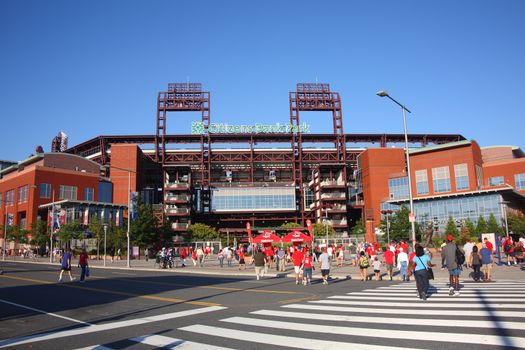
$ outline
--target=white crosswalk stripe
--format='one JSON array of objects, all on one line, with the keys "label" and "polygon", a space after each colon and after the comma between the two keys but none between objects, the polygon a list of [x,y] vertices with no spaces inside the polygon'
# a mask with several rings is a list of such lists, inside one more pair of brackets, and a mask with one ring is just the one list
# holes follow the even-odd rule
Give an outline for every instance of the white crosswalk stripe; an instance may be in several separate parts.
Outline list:
[{"label": "white crosswalk stripe", "polygon": [[[214,324],[192,324],[174,330],[175,337],[152,334],[129,339],[134,342],[160,348],[191,350],[196,349],[227,349],[212,343],[222,339],[222,343],[229,339],[228,345],[234,348],[246,348],[263,349],[269,346],[303,349],[345,349],[352,348],[374,350],[396,349],[407,350],[412,346],[423,349],[450,348],[454,345],[465,350],[476,349],[481,345],[486,349],[500,349],[525,348],[525,306],[525,283],[491,283],[489,288],[487,284],[464,284],[460,296],[448,296],[448,286],[444,283],[432,283],[428,300],[424,301],[417,298],[415,284],[411,282],[331,296],[320,300],[312,300],[307,302],[283,305],[278,307],[253,311],[246,315],[241,315],[210,321]],[[109,349],[102,346],[84,349]],[[183,338],[193,340],[197,335],[198,343]]]}]

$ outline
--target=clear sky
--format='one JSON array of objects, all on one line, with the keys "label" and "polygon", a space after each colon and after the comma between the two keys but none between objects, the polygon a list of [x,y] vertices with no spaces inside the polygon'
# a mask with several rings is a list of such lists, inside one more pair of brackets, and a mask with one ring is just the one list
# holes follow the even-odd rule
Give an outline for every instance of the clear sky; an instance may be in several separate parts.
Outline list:
[{"label": "clear sky", "polygon": [[[525,148],[525,0],[358,1],[212,1],[146,1],[52,1],[2,0],[0,4],[0,159],[18,161],[26,158],[40,144],[49,152],[52,137],[60,131],[67,132],[70,147],[99,135],[156,134],[156,95],[173,82],[200,82],[211,95],[211,121],[217,123],[289,123],[288,93],[300,82],[329,83],[343,98],[344,133],[403,133],[401,111],[391,101],[377,97],[376,91],[385,89],[413,112],[408,118],[408,133],[459,133],[483,146],[509,144]],[[191,120],[200,120],[200,114],[169,114],[167,133],[189,134]],[[305,113],[300,115],[315,133],[332,132],[331,116],[323,113]]]}]

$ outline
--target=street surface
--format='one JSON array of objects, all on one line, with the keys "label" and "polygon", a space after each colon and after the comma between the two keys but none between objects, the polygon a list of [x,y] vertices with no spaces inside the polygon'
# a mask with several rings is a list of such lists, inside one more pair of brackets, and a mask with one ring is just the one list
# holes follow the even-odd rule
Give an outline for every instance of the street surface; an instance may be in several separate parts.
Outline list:
[{"label": "street surface", "polygon": [[[426,302],[417,299],[414,282],[386,281],[361,281],[354,279],[335,279],[327,286],[317,282],[308,286],[296,285],[293,278],[266,277],[258,282],[251,273],[240,276],[210,275],[135,269],[91,268],[92,275],[86,283],[70,282],[66,274],[63,283],[58,283],[59,266],[6,261],[1,263],[4,273],[0,278],[0,349],[152,349],[157,348],[180,349],[319,349],[502,349],[525,348],[525,280],[501,279],[491,283],[476,283],[465,281],[459,297],[449,297],[445,279],[431,280],[431,296]],[[515,274],[524,272],[517,266],[507,268]]]}]

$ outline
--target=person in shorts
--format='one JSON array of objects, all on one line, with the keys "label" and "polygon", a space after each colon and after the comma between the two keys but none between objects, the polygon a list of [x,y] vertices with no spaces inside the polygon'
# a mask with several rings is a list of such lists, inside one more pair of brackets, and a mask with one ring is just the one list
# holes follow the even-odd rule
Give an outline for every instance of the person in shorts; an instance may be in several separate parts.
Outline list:
[{"label": "person in shorts", "polygon": [[442,257],[444,258],[446,266],[449,272],[449,295],[454,296],[460,295],[459,288],[459,281],[460,267],[457,262],[456,257],[456,250],[458,249],[454,241],[454,237],[449,233],[447,236],[447,241],[446,245],[442,249]]},{"label": "person in shorts", "polygon": [[72,276],[71,267],[71,262],[72,254],[70,249],[68,248],[63,254],[61,260],[61,269],[58,282],[61,282],[64,271],[67,271],[69,275],[71,281],[73,281],[76,279]]},{"label": "person in shorts", "polygon": [[311,284],[313,266],[312,263],[313,263],[313,259],[310,252],[308,251],[307,251],[304,256],[302,264],[303,274],[303,285]]},{"label": "person in shorts", "polygon": [[483,281],[486,282],[491,280],[491,271],[493,263],[493,257],[492,252],[487,246],[484,242],[482,248],[479,253],[481,257],[481,270],[483,274]]},{"label": "person in shorts", "polygon": [[260,248],[258,248],[253,256],[253,262],[255,266],[255,271],[257,280],[258,280],[264,276],[264,270],[266,262],[266,257],[265,255]]},{"label": "person in shorts", "polygon": [[394,263],[395,261],[395,254],[391,249],[387,248],[383,256],[387,271],[387,274],[390,280],[392,280]]},{"label": "person in shorts", "polygon": [[330,272],[330,256],[328,253],[326,248],[324,248],[322,253],[319,257],[318,259],[322,276],[323,281],[322,283],[327,286]]},{"label": "person in shorts", "polygon": [[298,284],[303,281],[302,280],[302,270],[301,268],[304,256],[304,254],[302,250],[298,247],[293,251],[292,257],[294,268],[296,283],[297,284]]}]

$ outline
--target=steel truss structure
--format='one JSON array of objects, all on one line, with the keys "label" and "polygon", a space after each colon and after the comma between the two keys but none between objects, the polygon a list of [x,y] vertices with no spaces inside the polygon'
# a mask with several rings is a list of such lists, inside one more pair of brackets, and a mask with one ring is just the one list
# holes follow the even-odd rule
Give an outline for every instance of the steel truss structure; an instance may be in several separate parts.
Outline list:
[{"label": "steel truss structure", "polygon": [[[331,91],[329,84],[297,84],[296,90],[289,93],[291,131],[287,133],[210,133],[210,92],[203,91],[200,83],[177,83],[168,85],[167,91],[158,93],[157,106],[156,135],[99,136],[70,148],[66,152],[89,158],[103,165],[109,165],[111,144],[137,144],[141,147],[145,157],[162,167],[163,208],[162,216],[170,221],[174,231],[185,231],[191,222],[207,223],[224,231],[242,232],[247,221],[254,227],[276,226],[286,222],[295,222],[304,227],[307,219],[319,222],[327,220],[340,232],[348,232],[348,216],[352,208],[360,208],[349,200],[348,189],[353,180],[353,172],[357,166],[357,157],[364,151],[363,145],[376,144],[380,147],[404,142],[404,134],[345,134],[343,130],[342,103],[339,93]],[[258,212],[240,212],[218,213],[212,210],[211,189],[227,186],[258,187],[273,184],[295,185],[296,209],[270,213]],[[166,129],[169,112],[182,112],[201,111],[202,134],[168,135]],[[301,113],[305,111],[315,111],[332,112],[333,134],[304,134],[300,132]],[[457,134],[409,134],[408,139],[411,144],[439,144],[464,140],[464,136]],[[225,149],[224,144],[232,144],[239,148]],[[306,193],[313,197],[306,199]],[[274,149],[275,144],[283,145]]]}]

